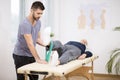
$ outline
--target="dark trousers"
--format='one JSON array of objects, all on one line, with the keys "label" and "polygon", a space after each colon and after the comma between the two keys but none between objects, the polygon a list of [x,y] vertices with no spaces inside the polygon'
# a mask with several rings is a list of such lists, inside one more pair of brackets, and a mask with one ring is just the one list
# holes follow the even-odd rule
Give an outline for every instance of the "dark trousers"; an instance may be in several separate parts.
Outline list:
[{"label": "dark trousers", "polygon": [[[24,80],[25,78],[26,77],[22,74],[18,74],[17,71],[18,68],[24,65],[35,62],[35,59],[33,57],[21,56],[20,56],[13,54],[13,57],[16,70],[17,78],[17,80]],[[38,80],[38,75],[29,75],[30,80]]]}]

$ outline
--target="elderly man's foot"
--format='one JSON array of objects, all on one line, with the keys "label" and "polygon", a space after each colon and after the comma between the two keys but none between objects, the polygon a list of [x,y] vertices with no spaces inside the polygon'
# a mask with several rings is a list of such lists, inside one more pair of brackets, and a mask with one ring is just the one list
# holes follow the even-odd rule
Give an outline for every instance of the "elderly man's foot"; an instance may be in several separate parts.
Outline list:
[{"label": "elderly man's foot", "polygon": [[85,59],[87,55],[86,54],[83,54],[77,58],[80,60]]}]

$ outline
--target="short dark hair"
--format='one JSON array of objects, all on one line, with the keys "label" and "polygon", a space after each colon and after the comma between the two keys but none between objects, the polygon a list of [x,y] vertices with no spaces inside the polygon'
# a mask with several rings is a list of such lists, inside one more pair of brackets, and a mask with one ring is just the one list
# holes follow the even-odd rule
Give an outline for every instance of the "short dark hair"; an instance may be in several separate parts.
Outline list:
[{"label": "short dark hair", "polygon": [[38,1],[36,1],[32,3],[31,9],[39,9],[44,10],[45,8],[42,2]]}]

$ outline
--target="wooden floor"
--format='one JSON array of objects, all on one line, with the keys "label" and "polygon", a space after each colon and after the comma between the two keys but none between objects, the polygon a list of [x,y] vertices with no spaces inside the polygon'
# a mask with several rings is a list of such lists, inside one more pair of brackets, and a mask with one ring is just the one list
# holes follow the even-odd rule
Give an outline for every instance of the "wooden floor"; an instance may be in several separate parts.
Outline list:
[{"label": "wooden floor", "polygon": [[[117,75],[111,75],[99,74],[94,74],[94,79],[97,80],[120,80],[120,74],[119,76]],[[78,76],[73,76],[75,77],[70,77],[69,80],[88,80],[86,78]],[[63,77],[61,77],[61,80],[67,80]],[[43,79],[38,79],[41,80]]]},{"label": "wooden floor", "polygon": [[[120,78],[115,78],[103,77],[95,77],[95,80],[120,80]],[[69,78],[69,80],[88,80],[86,78],[82,77],[71,77],[73,78]],[[64,80],[66,79],[62,79],[60,80]]]},{"label": "wooden floor", "polygon": [[[120,74],[119,76],[113,75],[109,75],[99,74],[95,74],[94,77],[95,80],[120,80]],[[82,77],[75,76],[70,78],[68,79],[70,80],[88,80],[86,78]],[[67,80],[65,78],[61,78],[61,80]]]},{"label": "wooden floor", "polygon": [[95,80],[120,80],[120,75],[112,75],[100,74],[94,74]]}]

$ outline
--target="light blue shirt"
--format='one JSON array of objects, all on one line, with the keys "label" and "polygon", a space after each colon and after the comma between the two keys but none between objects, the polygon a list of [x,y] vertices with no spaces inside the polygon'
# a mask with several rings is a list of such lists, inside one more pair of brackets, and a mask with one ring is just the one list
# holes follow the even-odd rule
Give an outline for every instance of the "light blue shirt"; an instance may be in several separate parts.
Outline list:
[{"label": "light blue shirt", "polygon": [[17,42],[14,49],[13,53],[17,55],[24,56],[33,57],[32,54],[29,49],[25,40],[24,35],[25,34],[31,34],[32,36],[34,46],[36,46],[36,42],[38,37],[38,34],[40,30],[41,24],[40,20],[37,21],[35,25],[36,26],[32,26],[32,25],[26,17],[25,20],[21,23],[20,23],[18,31]]}]

